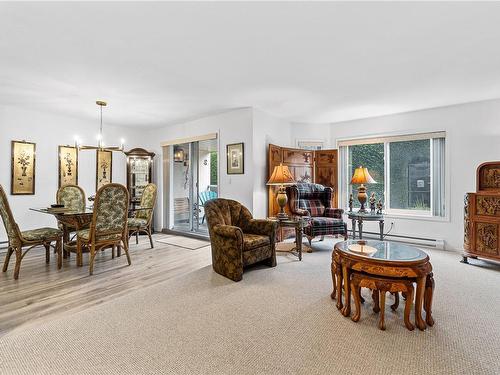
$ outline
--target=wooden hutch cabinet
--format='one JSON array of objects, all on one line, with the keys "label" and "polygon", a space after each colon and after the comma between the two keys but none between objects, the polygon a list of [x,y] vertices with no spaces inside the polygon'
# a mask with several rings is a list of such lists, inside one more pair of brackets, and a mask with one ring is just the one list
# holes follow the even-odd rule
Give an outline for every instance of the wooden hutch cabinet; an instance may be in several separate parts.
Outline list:
[{"label": "wooden hutch cabinet", "polygon": [[152,182],[152,173],[153,159],[155,154],[144,149],[140,148],[135,148],[125,153],[127,157],[127,187],[130,197],[130,203],[132,207],[140,204],[141,199],[144,188],[146,185]]},{"label": "wooden hutch cabinet", "polygon": [[483,163],[477,168],[476,185],[477,183],[476,193],[466,193],[464,201],[464,252],[462,262],[467,263],[469,257],[474,258],[478,257],[491,260],[500,261],[500,243],[499,239],[500,229],[500,161]]}]

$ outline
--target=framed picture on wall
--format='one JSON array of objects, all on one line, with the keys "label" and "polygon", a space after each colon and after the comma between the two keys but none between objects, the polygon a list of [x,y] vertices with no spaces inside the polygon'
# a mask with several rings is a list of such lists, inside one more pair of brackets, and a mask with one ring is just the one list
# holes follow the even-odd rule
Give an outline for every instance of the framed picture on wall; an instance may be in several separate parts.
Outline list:
[{"label": "framed picture on wall", "polygon": [[68,146],[58,146],[58,160],[59,170],[58,174],[59,178],[58,185],[60,187],[64,185],[72,184],[77,185],[78,183],[78,150],[76,147]]},{"label": "framed picture on wall", "polygon": [[303,140],[298,139],[297,141],[296,139],[296,146],[301,149],[308,150],[322,150],[324,147],[324,141],[320,140],[311,140],[301,139]]},{"label": "framed picture on wall", "polygon": [[34,143],[23,141],[11,141],[11,195],[35,195],[35,172],[36,150],[36,144]]},{"label": "framed picture on wall", "polygon": [[112,182],[112,151],[100,150],[96,150],[96,191],[104,185]]},{"label": "framed picture on wall", "polygon": [[226,146],[227,150],[227,174],[244,174],[244,143],[237,143],[235,144],[229,144]]}]

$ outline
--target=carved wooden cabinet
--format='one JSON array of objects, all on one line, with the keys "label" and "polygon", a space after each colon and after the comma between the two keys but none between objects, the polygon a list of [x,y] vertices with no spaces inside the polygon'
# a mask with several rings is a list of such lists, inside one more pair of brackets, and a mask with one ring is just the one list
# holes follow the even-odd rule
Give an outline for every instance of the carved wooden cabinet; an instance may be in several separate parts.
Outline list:
[{"label": "carved wooden cabinet", "polygon": [[152,182],[152,175],[153,159],[155,154],[144,149],[140,148],[135,148],[125,153],[127,157],[127,187],[130,197],[130,203],[132,207],[140,204],[143,190],[147,184]]},{"label": "carved wooden cabinet", "polygon": [[483,163],[477,169],[477,193],[466,193],[464,201],[464,249],[463,262],[467,263],[467,258],[470,257],[474,258],[478,257],[498,261],[500,261],[499,235],[500,231],[500,161]]}]

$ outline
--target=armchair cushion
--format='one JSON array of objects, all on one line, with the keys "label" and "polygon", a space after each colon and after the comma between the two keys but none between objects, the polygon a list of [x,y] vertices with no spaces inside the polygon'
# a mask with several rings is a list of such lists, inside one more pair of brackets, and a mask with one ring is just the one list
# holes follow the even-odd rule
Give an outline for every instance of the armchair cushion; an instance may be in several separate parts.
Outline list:
[{"label": "armchair cushion", "polygon": [[270,245],[270,237],[265,235],[258,235],[254,234],[244,233],[243,236],[243,240],[244,246],[243,251],[248,251],[257,248],[257,247],[268,246]]},{"label": "armchair cushion", "polygon": [[213,227],[213,231],[216,235],[227,238],[236,240],[241,237],[243,236],[243,234],[240,228],[235,226],[225,225],[217,225]]},{"label": "armchair cushion", "polygon": [[[90,240],[90,229],[85,229],[77,231],[77,237],[81,239],[85,242],[89,242]],[[99,236],[98,240],[111,240],[120,239],[122,235],[120,234],[110,234],[106,235],[103,235]]]},{"label": "armchair cushion", "polygon": [[128,228],[132,229],[135,228],[145,227],[148,223],[148,220],[143,218],[128,218],[127,223],[128,221]]},{"label": "armchair cushion", "polygon": [[278,224],[274,221],[262,219],[252,219],[248,221],[244,228],[244,232],[252,234],[269,236],[273,236],[276,231]]}]

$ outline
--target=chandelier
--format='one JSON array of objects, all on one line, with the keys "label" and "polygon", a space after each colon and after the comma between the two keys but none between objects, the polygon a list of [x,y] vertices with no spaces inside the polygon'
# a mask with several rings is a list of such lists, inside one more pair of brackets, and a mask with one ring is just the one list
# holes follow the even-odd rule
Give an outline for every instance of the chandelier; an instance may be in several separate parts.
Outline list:
[{"label": "chandelier", "polygon": [[103,135],[103,130],[102,111],[103,107],[107,106],[106,102],[101,100],[97,100],[96,103],[100,109],[100,122],[99,133],[97,137],[97,145],[82,145],[81,140],[77,137],[75,137],[75,147],[79,150],[90,150],[111,151],[119,151],[124,152],[124,139],[121,139],[120,146],[106,146],[104,142]]}]

